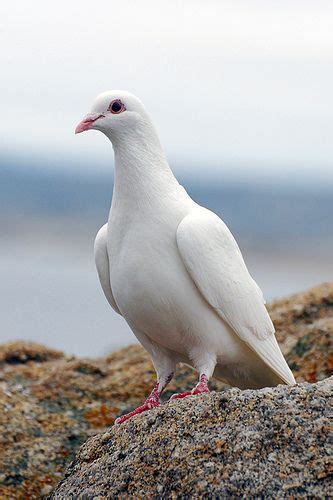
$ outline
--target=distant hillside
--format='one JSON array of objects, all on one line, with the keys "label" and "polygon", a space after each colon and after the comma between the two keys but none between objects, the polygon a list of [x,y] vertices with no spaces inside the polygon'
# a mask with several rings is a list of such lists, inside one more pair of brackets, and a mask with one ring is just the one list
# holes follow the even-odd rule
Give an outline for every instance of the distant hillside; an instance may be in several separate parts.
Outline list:
[{"label": "distant hillside", "polygon": [[[210,181],[204,183],[192,178],[185,178],[180,180],[195,200],[222,215],[224,219],[232,228],[235,235],[239,235],[246,244],[255,245],[258,239],[262,244],[275,245],[297,245],[324,243],[329,251],[333,250],[332,192],[310,186],[306,188],[295,186],[256,186],[255,181],[251,184],[243,185]],[[43,169],[42,165],[26,164],[10,159],[0,158],[0,200],[1,218],[32,216],[42,217],[57,216],[75,218],[79,216],[87,219],[99,219],[104,220],[107,215],[112,193],[112,169],[108,175],[103,175],[71,168],[65,171],[63,167],[56,169],[57,165]]]}]

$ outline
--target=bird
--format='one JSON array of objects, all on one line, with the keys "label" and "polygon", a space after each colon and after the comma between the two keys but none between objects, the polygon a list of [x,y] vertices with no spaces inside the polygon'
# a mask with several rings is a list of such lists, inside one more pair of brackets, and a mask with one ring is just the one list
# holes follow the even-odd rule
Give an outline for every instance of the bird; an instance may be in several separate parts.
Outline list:
[{"label": "bird", "polygon": [[266,308],[262,291],[249,273],[238,245],[230,230],[217,214],[195,203],[173,174],[153,123],[142,101],[127,91],[113,90],[101,93],[94,101],[91,110],[76,127],[75,134],[90,130],[100,131],[111,141],[114,152],[114,182],[111,206],[108,219],[98,232],[94,244],[94,256],[100,283],[107,300],[116,313],[122,315],[138,340],[150,355],[156,372],[156,382],[150,394],[141,406],[115,420],[115,424],[120,424],[137,415],[161,404],[161,394],[172,379],[179,363],[185,363],[198,372],[198,382],[192,390],[172,395],[171,400],[209,392],[208,382],[212,376],[240,389],[256,389],[284,384],[293,385],[295,380],[276,340],[274,327]]}]

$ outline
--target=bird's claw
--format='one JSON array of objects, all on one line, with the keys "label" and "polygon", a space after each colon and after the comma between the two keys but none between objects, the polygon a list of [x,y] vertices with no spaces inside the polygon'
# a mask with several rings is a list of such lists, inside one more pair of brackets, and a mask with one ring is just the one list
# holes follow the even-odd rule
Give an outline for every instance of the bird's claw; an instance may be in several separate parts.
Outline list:
[{"label": "bird's claw", "polygon": [[186,391],[182,393],[176,393],[171,396],[170,399],[171,400],[184,398],[188,396],[192,395],[192,391]]},{"label": "bird's claw", "polygon": [[182,393],[177,393],[172,395],[170,399],[171,400],[184,398],[188,396],[205,393],[210,391],[207,384],[207,377],[204,375],[202,375],[198,384],[190,391],[186,391]]},{"label": "bird's claw", "polygon": [[114,423],[117,424],[121,424],[127,420],[138,414],[142,413],[151,409],[155,407],[159,406],[160,402],[159,401],[147,400],[144,404],[140,406],[131,412],[128,413],[117,418]]}]

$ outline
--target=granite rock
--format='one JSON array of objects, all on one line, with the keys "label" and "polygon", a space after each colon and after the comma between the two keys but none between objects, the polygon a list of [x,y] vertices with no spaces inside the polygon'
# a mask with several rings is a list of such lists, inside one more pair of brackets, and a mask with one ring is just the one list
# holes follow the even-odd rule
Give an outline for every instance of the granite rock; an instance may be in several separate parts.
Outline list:
[{"label": "granite rock", "polygon": [[[73,459],[81,444],[93,435],[105,432],[120,414],[130,411],[144,400],[154,382],[155,373],[148,355],[139,345],[131,346],[99,359],[83,359],[67,356],[60,352],[34,343],[17,341],[0,346],[0,498],[39,498],[47,495],[63,476],[66,467]],[[277,330],[277,338],[298,382],[316,382],[330,376],[332,372],[333,292],[333,283],[323,285],[286,299],[279,300],[268,306]],[[164,396],[165,402],[173,392],[190,389],[196,381],[196,374],[186,366],[180,366],[175,379],[170,385]],[[212,380],[210,386],[213,391],[221,391],[226,388],[221,382]]]},{"label": "granite rock", "polygon": [[191,397],[182,401],[170,402],[152,411],[147,415],[143,414],[90,439],[80,449],[75,460],[68,469],[65,479],[59,484],[51,498],[55,499],[72,498],[204,498],[267,497],[271,498],[328,497],[333,496],[333,489],[329,476],[329,463],[330,451],[328,442],[329,422],[329,400],[332,396],[332,378],[316,384],[305,383],[292,387],[283,386],[255,391],[232,389],[228,391]]}]

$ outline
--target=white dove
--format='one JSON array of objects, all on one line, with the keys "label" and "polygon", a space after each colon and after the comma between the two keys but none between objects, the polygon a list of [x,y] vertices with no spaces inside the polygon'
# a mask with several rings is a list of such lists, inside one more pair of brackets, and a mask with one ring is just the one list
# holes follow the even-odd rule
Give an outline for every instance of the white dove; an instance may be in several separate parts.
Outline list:
[{"label": "white dove", "polygon": [[115,171],[112,203],[108,221],[98,232],[95,242],[95,259],[100,282],[106,297],[113,309],[124,317],[137,338],[151,356],[157,375],[157,382],[144,404],[132,412],[117,419],[115,423],[120,423],[137,414],[159,405],[161,394],[174,375],[177,363],[182,362],[194,368],[199,373],[199,382],[192,391],[173,395],[178,398],[209,391],[207,383],[212,375],[228,384],[244,389],[295,383],[295,379],[280,350],[274,334],[274,327],[266,309],[262,292],[249,273],[237,244],[229,229],[217,215],[195,203],[174,177],[162,148],[156,131],[141,101],[129,92],[115,90],[100,94],[93,103],[92,110],[77,126],[76,133],[91,129],[102,131],[114,145]]}]

